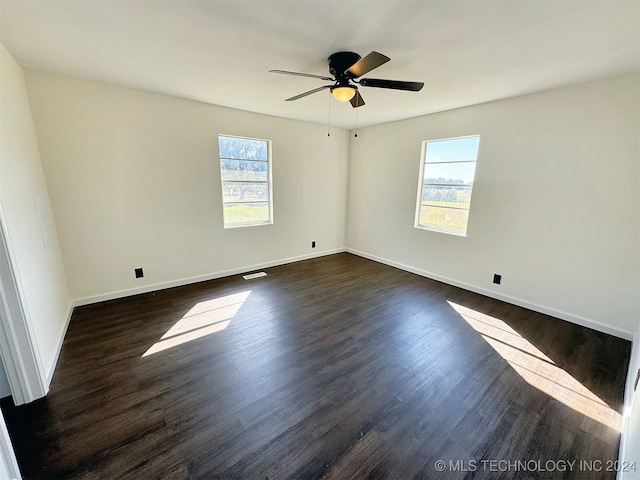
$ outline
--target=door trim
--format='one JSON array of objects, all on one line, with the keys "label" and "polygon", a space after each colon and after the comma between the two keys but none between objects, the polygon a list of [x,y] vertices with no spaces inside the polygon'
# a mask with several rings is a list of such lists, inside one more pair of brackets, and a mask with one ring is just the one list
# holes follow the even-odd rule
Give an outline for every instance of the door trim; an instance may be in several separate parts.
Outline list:
[{"label": "door trim", "polygon": [[15,405],[27,403],[46,395],[48,389],[44,380],[42,364],[37,351],[37,345],[26,306],[22,300],[20,281],[16,271],[13,266],[11,245],[5,227],[6,223],[0,204],[0,335],[0,356],[4,365]]}]

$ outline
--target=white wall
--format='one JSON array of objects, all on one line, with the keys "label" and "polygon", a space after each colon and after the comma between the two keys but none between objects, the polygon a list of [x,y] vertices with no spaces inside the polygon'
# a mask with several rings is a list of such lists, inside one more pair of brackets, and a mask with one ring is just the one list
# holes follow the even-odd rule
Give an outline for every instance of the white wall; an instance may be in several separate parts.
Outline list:
[{"label": "white wall", "polygon": [[17,279],[22,304],[28,319],[43,378],[50,381],[71,310],[71,302],[54,222],[49,205],[48,195],[22,69],[9,52],[0,43],[0,213],[3,217],[6,237]]},{"label": "white wall", "polygon": [[[347,245],[352,251],[404,268],[631,339],[640,311],[640,219],[639,76],[619,77],[362,129],[351,143]],[[481,134],[480,147],[467,238],[420,230],[413,228],[422,140]],[[492,285],[493,273],[502,274],[502,285]]]},{"label": "white wall", "polygon": [[[252,266],[272,264],[346,248],[346,205],[349,139],[347,130],[333,129],[331,137],[327,137],[326,127],[220,107],[41,72],[26,71],[27,85],[72,297],[83,303],[231,272],[243,271]],[[223,230],[217,138],[218,133],[273,140],[274,225]],[[145,278],[134,279],[135,267],[144,267]],[[314,239],[318,246],[311,250]]]}]

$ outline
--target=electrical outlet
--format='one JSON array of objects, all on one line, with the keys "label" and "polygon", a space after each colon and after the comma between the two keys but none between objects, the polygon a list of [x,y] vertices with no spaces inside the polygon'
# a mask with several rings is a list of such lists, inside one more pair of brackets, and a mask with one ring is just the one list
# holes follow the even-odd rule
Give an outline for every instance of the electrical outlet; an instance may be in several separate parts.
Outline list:
[{"label": "electrical outlet", "polygon": [[140,278],[144,277],[143,270],[143,268],[135,268],[134,273],[135,271],[135,278]]},{"label": "electrical outlet", "polygon": [[499,274],[494,274],[493,279],[493,283],[499,285],[501,282],[501,275]]},{"label": "electrical outlet", "polygon": [[316,247],[316,242],[314,241],[311,242],[311,247],[314,248]]}]

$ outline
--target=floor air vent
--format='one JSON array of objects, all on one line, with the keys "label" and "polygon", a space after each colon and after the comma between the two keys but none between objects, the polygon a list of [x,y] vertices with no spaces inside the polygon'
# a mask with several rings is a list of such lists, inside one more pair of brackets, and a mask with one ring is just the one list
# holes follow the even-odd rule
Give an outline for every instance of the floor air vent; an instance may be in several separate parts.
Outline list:
[{"label": "floor air vent", "polygon": [[258,272],[256,273],[244,275],[243,276],[244,279],[247,280],[253,279],[265,276],[268,275],[264,272]]}]

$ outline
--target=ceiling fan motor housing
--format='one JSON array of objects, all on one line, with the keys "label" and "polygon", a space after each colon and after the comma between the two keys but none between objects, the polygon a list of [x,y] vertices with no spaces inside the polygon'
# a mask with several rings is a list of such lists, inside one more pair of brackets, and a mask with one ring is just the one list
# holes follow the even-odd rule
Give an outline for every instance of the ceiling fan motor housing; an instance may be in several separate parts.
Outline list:
[{"label": "ceiling fan motor housing", "polygon": [[329,71],[336,79],[340,83],[347,82],[350,77],[346,71],[354,64],[361,59],[360,55],[354,52],[338,52],[328,56]]}]

